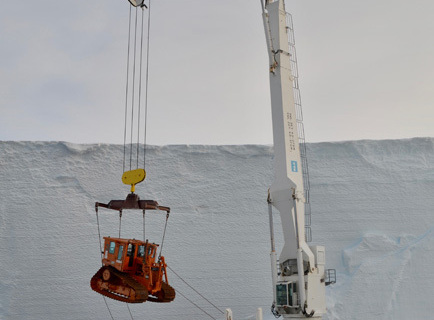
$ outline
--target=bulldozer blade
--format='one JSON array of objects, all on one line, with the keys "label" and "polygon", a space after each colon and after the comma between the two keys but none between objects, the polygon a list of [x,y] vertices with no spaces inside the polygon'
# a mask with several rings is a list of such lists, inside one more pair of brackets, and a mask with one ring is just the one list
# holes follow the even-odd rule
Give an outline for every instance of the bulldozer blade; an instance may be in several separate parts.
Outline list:
[{"label": "bulldozer blade", "polygon": [[174,288],[168,284],[164,282],[162,282],[161,290],[157,292],[151,296],[148,297],[148,301],[152,302],[163,303],[167,303],[172,301],[175,299],[176,293]]}]

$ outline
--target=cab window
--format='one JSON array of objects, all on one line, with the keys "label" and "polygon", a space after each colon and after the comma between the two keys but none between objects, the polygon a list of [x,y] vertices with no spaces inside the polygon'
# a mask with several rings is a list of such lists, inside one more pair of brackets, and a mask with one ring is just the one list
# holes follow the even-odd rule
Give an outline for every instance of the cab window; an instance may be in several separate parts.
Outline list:
[{"label": "cab window", "polygon": [[131,257],[132,256],[134,255],[134,249],[135,249],[134,245],[130,244],[128,244],[127,251],[127,256]]},{"label": "cab window", "polygon": [[114,254],[115,250],[115,242],[111,241],[113,242],[110,242],[109,252],[110,254]]},{"label": "cab window", "polygon": [[282,306],[288,305],[288,291],[287,284],[277,284],[276,287],[276,295],[277,305]]},{"label": "cab window", "polygon": [[137,257],[143,257],[145,250],[145,246],[142,245],[138,247]]},{"label": "cab window", "polygon": [[124,246],[123,248],[123,245],[120,245],[119,247],[117,260],[122,260],[123,250]]}]

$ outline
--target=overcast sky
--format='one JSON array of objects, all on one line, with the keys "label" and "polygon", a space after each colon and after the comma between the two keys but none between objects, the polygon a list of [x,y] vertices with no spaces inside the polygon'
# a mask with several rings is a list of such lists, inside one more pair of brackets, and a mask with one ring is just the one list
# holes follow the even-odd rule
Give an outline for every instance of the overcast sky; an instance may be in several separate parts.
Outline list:
[{"label": "overcast sky", "polygon": [[[365,139],[392,139],[434,135],[434,2],[426,0],[405,1],[401,0],[364,1],[332,0],[287,0],[286,5],[294,20],[306,136],[308,142]],[[82,143],[123,143],[124,115],[129,4],[127,0],[77,0],[71,1],[35,0],[31,1],[3,1],[0,13],[0,140],[58,140]],[[259,0],[152,0],[148,129],[148,144],[272,144],[272,139],[268,74],[268,61]]]}]

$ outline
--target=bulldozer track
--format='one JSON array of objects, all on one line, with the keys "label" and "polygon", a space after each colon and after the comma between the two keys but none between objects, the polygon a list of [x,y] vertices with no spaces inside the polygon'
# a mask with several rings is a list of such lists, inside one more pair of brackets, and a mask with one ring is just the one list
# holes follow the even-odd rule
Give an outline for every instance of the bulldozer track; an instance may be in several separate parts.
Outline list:
[{"label": "bulldozer track", "polygon": [[[96,274],[92,278],[90,282],[91,288],[95,291],[99,293],[112,299],[124,302],[131,303],[140,303],[144,302],[148,300],[148,292],[146,288],[131,277],[127,274],[120,272],[114,268],[110,266],[105,266],[100,268]],[[133,290],[133,294],[127,295],[112,290],[109,288],[114,286],[113,285],[126,289],[131,293],[131,289]],[[106,281],[103,274],[107,269],[110,273],[110,278]]]}]

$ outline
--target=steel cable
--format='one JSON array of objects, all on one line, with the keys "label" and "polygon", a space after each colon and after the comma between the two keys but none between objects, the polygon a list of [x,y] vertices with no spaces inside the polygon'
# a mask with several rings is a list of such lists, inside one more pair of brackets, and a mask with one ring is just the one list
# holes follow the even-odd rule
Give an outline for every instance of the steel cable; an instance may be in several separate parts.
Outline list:
[{"label": "steel cable", "polygon": [[[99,244],[100,248],[100,253],[102,257],[102,248],[101,237],[100,228],[98,212],[98,208],[96,206],[95,208],[97,221],[98,233]],[[112,320],[114,320],[113,316],[109,307],[106,300],[105,296],[103,296],[104,301],[108,311]],[[102,260],[101,262],[102,266],[103,266]]]},{"label": "steel cable", "polygon": [[122,216],[122,210],[120,210],[119,213],[119,238],[121,238],[121,232]]},{"label": "steel cable", "polygon": [[136,59],[137,35],[137,15],[138,10],[136,7],[135,21],[134,42],[133,63],[133,68],[132,83],[133,81],[132,94],[131,115],[131,119],[130,140],[130,171],[132,168],[132,161],[133,141],[133,132],[134,116],[135,84]]},{"label": "steel cable", "polygon": [[191,300],[188,298],[178,290],[176,290],[177,294],[179,294],[192,304],[207,315],[211,318],[215,320],[218,320],[215,318],[199,306]]},{"label": "steel cable", "polygon": [[[97,222],[98,231],[98,235],[100,250],[100,254],[102,258],[102,251],[103,253],[101,239],[100,227],[98,213],[98,209],[99,208],[95,207]],[[101,263],[103,266],[102,262]]]},{"label": "steel cable", "polygon": [[204,296],[200,293],[188,283],[180,276],[169,266],[167,266],[168,269],[172,271],[175,275],[189,287],[206,301],[210,304],[216,309],[223,314],[224,314],[224,312],[211,302]]},{"label": "steel cable", "polygon": [[[130,68],[130,58],[131,36],[131,26],[132,6],[129,6],[129,22],[127,54],[127,63],[126,82],[125,97],[124,134],[123,157],[123,172],[125,172],[126,156],[127,125],[128,105],[129,82]],[[136,56],[137,36],[137,7],[136,9],[135,24],[134,43],[133,78],[133,84],[131,101],[131,126],[130,149],[130,171],[132,167],[133,136],[134,106],[135,82]],[[143,43],[143,13],[142,16],[141,46],[140,51],[140,63],[139,96],[138,117],[137,150],[137,167],[138,169],[140,134],[140,107],[141,91],[142,69]],[[103,252],[102,249],[101,235],[98,212],[98,208],[95,208],[97,221],[99,245],[101,256]],[[114,318],[109,307],[105,296],[103,296],[104,301],[111,319],[114,320]],[[121,227],[122,211],[119,212],[119,239],[121,236]],[[128,304],[127,305],[127,309],[132,320],[134,319]],[[145,118],[145,124],[146,122],[146,116]]]},{"label": "steel cable", "polygon": [[145,106],[145,115],[144,142],[144,169],[146,169],[146,157],[147,135],[147,121],[148,99],[148,92],[149,68],[149,64],[150,42],[150,34],[151,12],[151,0],[149,0],[148,11],[148,23],[147,38],[147,42],[146,73],[146,79]]},{"label": "steel cable", "polygon": [[133,316],[129,307],[128,303],[126,304],[127,306],[127,308],[129,312],[131,319],[134,320]]},{"label": "steel cable", "polygon": [[143,241],[145,241],[145,212],[146,212],[144,208],[143,210]]},{"label": "steel cable", "polygon": [[113,316],[106,300],[105,296],[103,296],[104,301],[106,305],[108,311],[112,320],[114,320]]},{"label": "steel cable", "polygon": [[131,14],[132,10],[130,5],[129,7],[129,26],[128,31],[127,62],[127,67],[126,88],[125,100],[124,131],[124,135],[123,156],[123,172],[125,172],[126,152],[126,143],[127,123],[127,119],[128,101],[129,81],[129,67],[130,47],[131,26]]},{"label": "steel cable", "polygon": [[165,237],[166,231],[169,215],[169,213],[166,214],[166,219],[164,228],[162,240],[160,249],[159,258],[160,259],[162,255],[163,246]]},{"label": "steel cable", "polygon": [[[142,9],[141,30],[141,34],[140,53],[140,57],[139,78],[139,86],[138,107],[138,119],[137,123],[138,127],[137,132],[137,163],[136,165],[138,169],[139,163],[139,154],[140,134],[140,127],[141,107],[141,103],[142,83],[142,71],[143,51],[143,41],[144,21],[144,16],[143,9]],[[144,148],[146,148],[146,145],[144,145]]]}]

